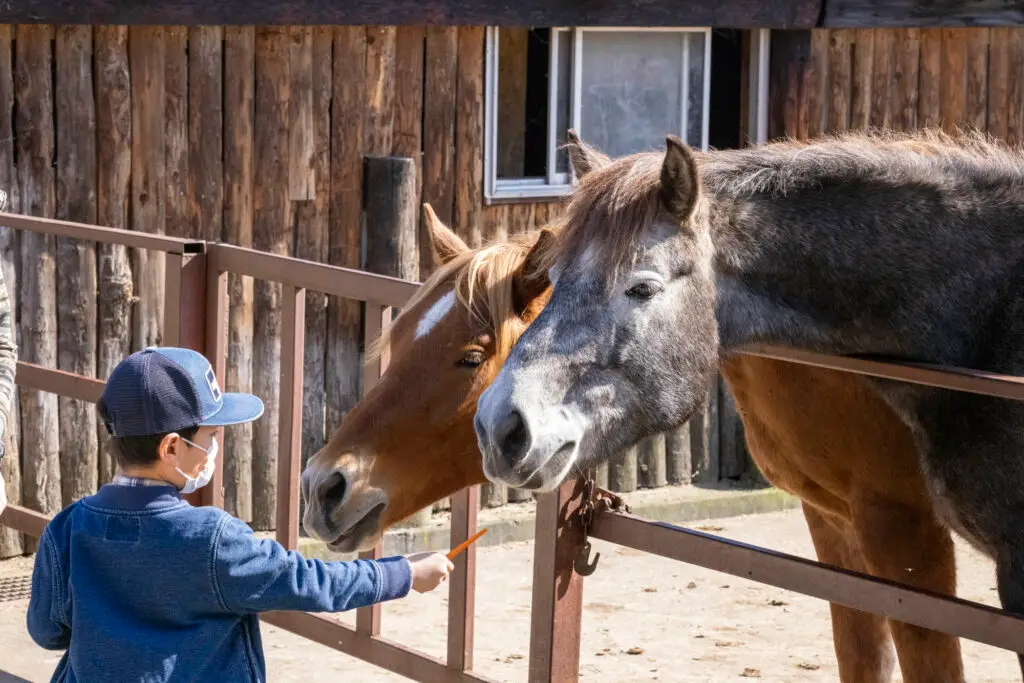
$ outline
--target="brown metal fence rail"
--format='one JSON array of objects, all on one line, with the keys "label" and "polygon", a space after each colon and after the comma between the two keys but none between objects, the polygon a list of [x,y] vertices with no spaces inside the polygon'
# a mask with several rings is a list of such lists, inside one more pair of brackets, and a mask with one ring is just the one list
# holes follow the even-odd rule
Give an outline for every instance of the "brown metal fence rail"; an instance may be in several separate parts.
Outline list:
[{"label": "brown metal fence rail", "polygon": [[[184,346],[203,352],[223,378],[227,352],[228,272],[283,285],[280,383],[282,387],[278,469],[277,538],[286,547],[295,548],[299,537],[299,489],[302,378],[306,290],[311,290],[367,303],[366,340],[375,339],[391,317],[391,308],[402,306],[415,291],[417,283],[232,246],[0,213],[0,226],[163,252],[167,255],[165,324],[165,344]],[[1010,650],[1024,653],[1024,618],[957,598],[944,597],[804,559],[659,522],[598,510],[586,532],[593,537]],[[528,681],[577,682],[583,582],[575,567],[586,539],[577,513],[582,501],[582,481],[573,481],[538,499]],[[432,682],[490,680],[472,672],[475,566],[476,548],[472,546],[458,558],[450,585],[447,658],[444,662],[380,637],[381,617],[379,606],[358,610],[355,629],[325,616],[298,612],[274,612],[264,616],[270,623],[414,680]],[[767,347],[751,347],[744,352],[833,369],[1024,401],[1024,379],[974,371],[917,364],[893,364]],[[19,362],[17,378],[19,386],[95,402],[103,390],[103,381]],[[452,497],[451,545],[455,546],[476,531],[479,491],[475,486]],[[0,518],[2,524],[38,538],[50,517],[12,504]],[[212,483],[190,498],[194,504],[222,504],[222,475],[219,468]],[[386,354],[376,366],[367,367],[363,390],[373,386],[387,363]],[[366,556],[380,557],[379,547]]]}]

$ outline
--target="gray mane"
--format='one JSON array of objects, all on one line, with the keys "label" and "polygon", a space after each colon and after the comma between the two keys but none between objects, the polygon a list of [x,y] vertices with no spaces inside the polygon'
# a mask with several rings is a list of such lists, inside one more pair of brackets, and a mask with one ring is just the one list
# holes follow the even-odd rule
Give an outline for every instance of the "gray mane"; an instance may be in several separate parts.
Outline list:
[{"label": "gray mane", "polygon": [[915,132],[861,131],[822,136],[808,141],[788,140],[745,149],[715,151],[699,155],[705,188],[718,198],[744,199],[759,195],[783,196],[797,192],[816,189],[825,184],[840,184],[869,180],[891,183],[909,182],[966,184],[971,186],[1024,185],[1024,153],[980,132],[965,131],[953,136],[939,130],[929,129]]}]

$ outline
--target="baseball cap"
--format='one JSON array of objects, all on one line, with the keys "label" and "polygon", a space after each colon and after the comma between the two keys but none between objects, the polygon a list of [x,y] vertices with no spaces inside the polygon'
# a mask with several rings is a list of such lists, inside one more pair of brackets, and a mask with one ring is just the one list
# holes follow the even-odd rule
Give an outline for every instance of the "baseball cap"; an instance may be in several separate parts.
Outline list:
[{"label": "baseball cap", "polygon": [[211,364],[203,355],[190,349],[171,347],[150,347],[128,356],[116,366],[108,379],[101,398],[102,414],[109,432],[116,437],[148,436],[173,432],[197,426],[223,426],[250,422],[260,417],[264,410],[263,402],[256,396],[245,393],[225,393],[221,391]]}]

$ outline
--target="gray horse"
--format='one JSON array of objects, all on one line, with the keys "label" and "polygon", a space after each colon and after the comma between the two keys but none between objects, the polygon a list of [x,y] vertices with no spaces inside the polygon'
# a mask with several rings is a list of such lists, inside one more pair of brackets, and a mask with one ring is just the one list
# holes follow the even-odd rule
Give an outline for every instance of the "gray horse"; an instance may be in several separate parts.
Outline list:
[{"label": "gray horse", "polygon": [[[552,490],[577,466],[593,465],[650,435],[683,424],[701,403],[722,357],[748,343],[767,343],[837,354],[877,355],[1024,375],[1024,155],[977,134],[952,137],[931,130],[911,134],[855,133],[803,142],[778,142],[755,148],[698,154],[672,136],[666,149],[610,160],[572,136],[569,151],[581,179],[545,255],[554,290],[549,304],[521,338],[494,383],[479,398],[475,426],[489,479],[537,491]],[[1005,609],[1024,614],[1024,406],[1012,401],[883,380],[868,380],[914,432],[938,513],[948,524],[996,562],[999,597]]]}]

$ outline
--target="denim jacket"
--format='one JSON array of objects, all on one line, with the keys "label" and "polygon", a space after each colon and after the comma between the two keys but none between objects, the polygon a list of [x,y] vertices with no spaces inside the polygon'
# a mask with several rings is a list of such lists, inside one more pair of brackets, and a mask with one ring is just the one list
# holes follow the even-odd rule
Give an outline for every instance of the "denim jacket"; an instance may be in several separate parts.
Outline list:
[{"label": "denim jacket", "polygon": [[171,486],[138,487],[106,485],[95,495],[83,499],[63,510],[45,528],[36,557],[27,622],[31,637],[41,648],[66,651],[51,680],[70,683],[118,681],[146,683],[209,682],[265,682],[265,665],[257,614],[268,610],[343,611],[405,596],[411,588],[411,567],[403,556],[376,561],[328,562],[307,559],[272,540],[258,540],[246,524],[213,507],[194,508]]}]

